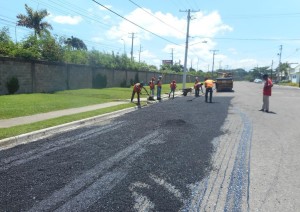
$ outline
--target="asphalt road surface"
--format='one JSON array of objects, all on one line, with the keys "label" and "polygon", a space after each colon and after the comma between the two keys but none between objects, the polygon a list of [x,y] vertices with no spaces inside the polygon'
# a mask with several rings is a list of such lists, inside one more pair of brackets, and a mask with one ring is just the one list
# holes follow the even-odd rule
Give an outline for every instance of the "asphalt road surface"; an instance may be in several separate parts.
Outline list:
[{"label": "asphalt road surface", "polygon": [[300,207],[300,185],[298,177],[300,173],[299,157],[300,119],[300,89],[273,86],[273,95],[270,100],[270,113],[260,112],[262,100],[262,84],[236,82],[234,86],[235,92],[214,93],[213,103],[204,103],[204,96],[196,98],[192,96],[182,97],[152,105],[124,115],[94,124],[5,150],[0,151],[0,211],[297,211]]}]

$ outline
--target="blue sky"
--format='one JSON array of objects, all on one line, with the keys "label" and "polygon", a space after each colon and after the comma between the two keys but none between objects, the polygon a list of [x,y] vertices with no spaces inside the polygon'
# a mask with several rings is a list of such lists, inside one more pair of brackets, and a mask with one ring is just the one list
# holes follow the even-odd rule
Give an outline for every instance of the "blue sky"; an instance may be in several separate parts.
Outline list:
[{"label": "blue sky", "polygon": [[[187,22],[187,10],[191,9],[189,48],[187,66],[206,71],[211,70],[213,55],[212,50],[216,50],[214,69],[219,68],[224,68],[228,69],[241,68],[248,70],[258,66],[271,66],[272,59],[274,63],[273,68],[277,67],[279,60],[280,45],[282,45],[282,62],[295,63],[300,63],[300,5],[300,0],[273,1],[269,0],[260,1],[256,0],[247,1],[229,0],[224,1],[212,0],[201,1],[197,0],[96,0],[99,4],[91,0],[12,0],[6,1],[2,0],[0,7],[0,27],[6,26],[10,27],[10,34],[13,40],[20,41],[33,31],[29,29],[14,26],[17,20],[16,15],[20,13],[25,14],[25,3],[35,10],[46,9],[50,14],[46,19],[53,27],[52,34],[68,37],[74,36],[83,40],[90,49],[94,48],[100,51],[119,53],[126,52],[130,58],[132,40],[131,37],[134,32],[133,53],[134,59],[144,61],[149,64],[160,65],[162,60],[170,60],[172,51],[174,61],[184,63],[184,57]],[[112,11],[108,10],[98,4],[103,5]],[[131,21],[130,22],[120,17],[121,16]]]}]

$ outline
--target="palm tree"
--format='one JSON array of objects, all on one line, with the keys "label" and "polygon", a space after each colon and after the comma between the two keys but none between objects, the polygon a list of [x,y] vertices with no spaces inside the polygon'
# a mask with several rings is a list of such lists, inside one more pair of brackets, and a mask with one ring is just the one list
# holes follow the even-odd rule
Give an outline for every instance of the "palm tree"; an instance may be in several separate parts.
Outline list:
[{"label": "palm tree", "polygon": [[22,14],[17,15],[18,20],[19,19],[17,23],[18,26],[24,26],[27,28],[34,29],[35,35],[36,36],[41,36],[43,32],[50,33],[48,30],[48,29],[52,30],[52,26],[48,23],[46,22],[42,22],[42,18],[43,19],[50,14],[45,10],[34,11],[26,4],[25,3],[25,8],[27,12],[27,16]]}]

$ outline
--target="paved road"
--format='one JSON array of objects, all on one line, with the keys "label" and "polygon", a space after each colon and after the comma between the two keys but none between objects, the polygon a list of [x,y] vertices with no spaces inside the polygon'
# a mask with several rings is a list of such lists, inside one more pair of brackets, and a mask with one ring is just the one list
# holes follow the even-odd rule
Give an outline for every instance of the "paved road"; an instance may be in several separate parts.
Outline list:
[{"label": "paved road", "polygon": [[203,96],[195,99],[190,96],[163,102],[111,119],[106,119],[95,124],[59,134],[0,152],[0,182],[4,182],[0,192],[0,211],[164,211],[295,211],[299,208],[300,184],[297,177],[300,173],[299,153],[299,116],[300,90],[287,88],[274,87],[270,105],[272,113],[263,113],[258,111],[261,106],[261,84],[247,83],[235,83],[235,93],[216,93],[212,104],[204,103]]}]

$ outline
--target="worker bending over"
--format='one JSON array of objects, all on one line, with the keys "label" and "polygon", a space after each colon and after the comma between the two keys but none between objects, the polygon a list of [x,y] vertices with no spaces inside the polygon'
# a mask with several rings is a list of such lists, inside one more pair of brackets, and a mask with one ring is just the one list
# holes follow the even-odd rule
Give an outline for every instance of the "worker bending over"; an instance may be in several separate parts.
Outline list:
[{"label": "worker bending over", "polygon": [[133,102],[133,99],[135,95],[136,92],[137,94],[137,104],[140,108],[140,97],[141,89],[143,88],[146,92],[148,95],[149,95],[147,91],[144,87],[144,83],[142,81],[141,83],[137,83],[133,86],[133,90],[131,98],[131,102]]},{"label": "worker bending over", "polygon": [[197,76],[195,79],[194,87],[195,91],[195,97],[199,97],[200,90],[200,88],[202,93],[203,93],[202,86],[203,84],[200,82],[199,81]]}]

